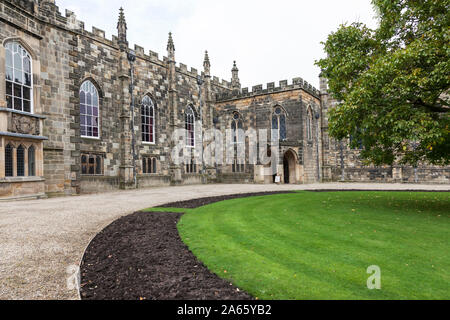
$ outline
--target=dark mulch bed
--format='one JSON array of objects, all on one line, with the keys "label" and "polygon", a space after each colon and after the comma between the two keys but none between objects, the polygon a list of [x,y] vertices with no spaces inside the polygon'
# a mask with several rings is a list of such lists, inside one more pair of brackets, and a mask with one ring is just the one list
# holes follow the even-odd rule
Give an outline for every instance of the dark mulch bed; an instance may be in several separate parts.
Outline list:
[{"label": "dark mulch bed", "polygon": [[176,226],[182,214],[178,213],[145,213],[139,212],[119,219],[99,233],[89,246],[84,256],[81,268],[81,287],[80,291],[82,300],[138,300],[142,299],[155,300],[249,300],[253,298],[246,293],[238,290],[228,282],[211,273],[191,252],[181,239],[178,233]]},{"label": "dark mulch bed", "polygon": [[296,193],[293,191],[278,191],[274,192],[268,192],[252,193],[229,195],[219,196],[202,198],[198,199],[183,201],[166,204],[158,207],[163,208],[180,208],[193,209],[201,207],[210,204],[218,202],[232,199],[243,198],[258,196],[263,196],[281,194],[285,194]]},{"label": "dark mulch bed", "polygon": [[[81,266],[81,285],[80,292],[82,300],[138,300],[142,299],[153,300],[252,300],[251,296],[209,271],[203,263],[199,261],[182,241],[180,237],[176,226],[183,213],[149,213],[137,212],[116,221],[99,233],[90,244],[85,253]],[[248,197],[293,193],[291,192],[263,192],[212,197],[172,203],[161,206],[167,208],[196,208],[209,204],[225,200]]]}]

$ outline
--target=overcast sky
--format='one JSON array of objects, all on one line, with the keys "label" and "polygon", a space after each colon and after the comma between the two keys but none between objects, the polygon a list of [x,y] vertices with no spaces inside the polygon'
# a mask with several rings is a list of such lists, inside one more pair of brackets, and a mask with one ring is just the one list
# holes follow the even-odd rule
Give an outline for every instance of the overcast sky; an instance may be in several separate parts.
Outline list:
[{"label": "overcast sky", "polygon": [[370,0],[230,0],[225,1],[211,0],[55,0],[63,14],[68,9],[75,12],[79,20],[84,21],[88,31],[93,26],[105,30],[109,39],[115,34],[119,9],[123,5],[128,26],[128,39],[132,48],[137,44],[149,50],[159,53],[160,57],[165,56],[168,32],[172,31],[176,49],[176,60],[199,70],[203,69],[204,50],[208,50],[211,62],[211,74],[230,81],[233,60],[237,61],[241,82],[243,87],[276,82],[301,77],[318,88],[318,77],[320,70],[314,65],[314,61],[324,56],[321,41],[325,41],[329,33],[336,30],[341,23],[359,21],[373,28],[377,25]]}]

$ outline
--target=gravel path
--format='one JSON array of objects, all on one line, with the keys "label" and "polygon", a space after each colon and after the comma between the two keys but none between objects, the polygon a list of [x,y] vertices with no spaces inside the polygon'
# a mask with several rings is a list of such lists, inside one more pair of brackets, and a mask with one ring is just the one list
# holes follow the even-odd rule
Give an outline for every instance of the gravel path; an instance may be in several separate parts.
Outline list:
[{"label": "gravel path", "polygon": [[450,191],[450,185],[434,185],[368,184],[334,184],[296,185],[205,185],[157,188],[134,191],[125,191],[101,194],[17,202],[0,202],[0,299],[78,299],[77,290],[69,290],[67,286],[67,267],[78,264],[87,245],[95,235],[112,222],[122,216],[130,214],[141,209],[176,201],[229,194],[272,191],[301,190],[339,190],[343,189],[390,190],[423,190]]}]

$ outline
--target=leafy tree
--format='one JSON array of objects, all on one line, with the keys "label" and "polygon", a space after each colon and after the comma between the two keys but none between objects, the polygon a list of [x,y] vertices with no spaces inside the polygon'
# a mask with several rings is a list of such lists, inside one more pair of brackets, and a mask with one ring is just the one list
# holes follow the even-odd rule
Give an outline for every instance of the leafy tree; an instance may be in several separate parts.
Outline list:
[{"label": "leafy tree", "polygon": [[371,0],[378,15],[379,23],[377,30],[372,30],[363,24],[357,23],[341,25],[337,31],[330,34],[324,46],[328,57],[317,62],[329,82],[329,91],[339,103],[336,107],[331,109],[329,117],[330,134],[337,139],[353,138],[352,147],[357,147],[361,142],[364,147],[360,155],[367,161],[377,165],[399,163],[415,165],[420,162],[442,165],[449,164],[450,142],[449,96],[450,92],[450,0]]}]

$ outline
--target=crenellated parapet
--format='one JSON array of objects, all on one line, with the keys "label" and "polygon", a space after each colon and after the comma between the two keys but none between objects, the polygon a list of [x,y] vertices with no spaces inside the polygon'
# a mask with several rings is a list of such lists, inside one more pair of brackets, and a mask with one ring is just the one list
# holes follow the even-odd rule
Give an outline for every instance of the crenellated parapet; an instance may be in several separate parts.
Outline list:
[{"label": "crenellated parapet", "polygon": [[249,91],[249,88],[243,88],[239,91],[233,91],[225,92],[216,95],[216,101],[222,101],[246,98],[254,96],[280,92],[292,90],[302,89],[315,97],[320,98],[320,91],[314,87],[309,83],[301,78],[294,78],[290,84],[289,84],[288,80],[279,81],[278,87],[274,82],[267,83],[265,89],[262,84],[257,85],[253,86],[251,91]]},{"label": "crenellated parapet", "polygon": [[37,0],[4,0],[12,5],[20,8],[32,14],[34,14],[37,10],[39,3]]}]

